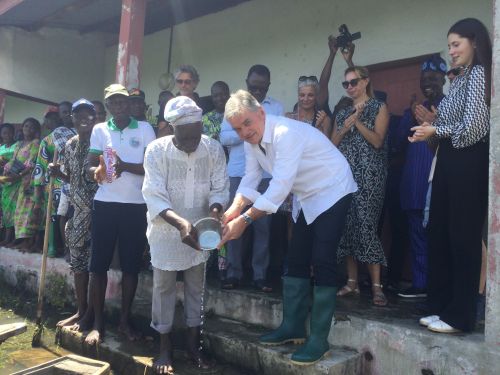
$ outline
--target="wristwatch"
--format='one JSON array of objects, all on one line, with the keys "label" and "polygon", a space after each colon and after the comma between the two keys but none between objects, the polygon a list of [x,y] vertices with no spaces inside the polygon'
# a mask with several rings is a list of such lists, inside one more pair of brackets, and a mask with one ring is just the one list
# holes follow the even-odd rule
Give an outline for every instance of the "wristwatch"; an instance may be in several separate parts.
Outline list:
[{"label": "wristwatch", "polygon": [[241,216],[247,225],[248,225],[252,224],[254,220],[246,213],[242,213]]}]

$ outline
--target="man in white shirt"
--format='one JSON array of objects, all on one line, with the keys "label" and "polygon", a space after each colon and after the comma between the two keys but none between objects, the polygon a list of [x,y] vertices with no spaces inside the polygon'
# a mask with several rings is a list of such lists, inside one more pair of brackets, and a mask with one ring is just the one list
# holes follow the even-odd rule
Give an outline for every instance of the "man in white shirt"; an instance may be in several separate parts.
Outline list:
[{"label": "man in white shirt", "polygon": [[[292,362],[299,364],[310,364],[316,362],[329,350],[328,337],[336,299],[336,252],[352,197],[357,188],[347,161],[323,134],[313,127],[304,127],[302,123],[283,117],[268,115],[255,98],[246,91],[241,90],[233,94],[226,105],[225,116],[239,136],[245,141],[246,170],[232,205],[223,216],[225,227],[219,248],[227,241],[241,236],[247,226],[255,220],[271,213],[275,213],[291,191],[295,197],[293,213],[294,222],[291,245],[288,252],[288,269],[284,278],[283,297],[283,321],[278,329],[260,338],[263,344],[277,345],[289,342],[298,343],[304,342],[306,336],[305,323],[309,308],[310,280],[311,265],[314,273],[314,282],[310,334],[307,342],[292,355]],[[256,190],[263,171],[269,172],[272,176],[268,189],[262,194]],[[242,213],[251,203],[251,207]]]},{"label": "man in white shirt", "polygon": [[[272,291],[266,280],[270,256],[269,246],[271,222],[272,217],[268,215],[253,223],[252,266],[254,288],[268,293]],[[230,180],[230,201],[232,202],[245,171],[245,155],[243,142],[225,118],[221,126],[220,140],[223,146],[229,147],[228,173]],[[254,65],[249,70],[246,81],[248,91],[252,93],[268,114],[280,116],[284,114],[283,104],[267,95],[270,84],[270,71],[265,65]],[[242,256],[245,243],[242,237],[227,243],[227,279],[221,283],[223,288],[230,289],[238,285],[243,276]],[[268,188],[271,175],[264,171],[261,182],[257,189],[261,194]]]},{"label": "man in white shirt", "polygon": [[159,332],[161,339],[160,355],[153,365],[158,373],[173,373],[172,362],[172,345],[169,335],[173,324],[176,301],[176,279],[177,271],[184,271],[184,306],[187,328],[187,344],[188,354],[199,367],[206,368],[212,364],[204,358],[199,350],[200,342],[201,308],[206,262],[209,256],[209,251],[200,251],[196,229],[191,224],[209,215],[219,220],[223,207],[227,204],[229,195],[229,182],[227,177],[225,154],[219,142],[202,134],[202,111],[191,98],[179,96],[167,102],[165,109],[165,118],[173,127],[175,135],[163,137],[151,143],[146,150],[144,167],[145,177],[142,191],[148,208],[148,237],[153,268],[152,328]]},{"label": "man in white shirt", "polygon": [[91,243],[91,259],[89,269],[91,276],[89,296],[93,304],[93,310],[89,307],[79,326],[83,330],[93,328],[84,341],[91,346],[102,341],[104,328],[104,305],[107,282],[107,275],[117,243],[122,273],[122,310],[118,330],[132,341],[140,336],[132,327],[130,322],[131,308],[137,286],[139,272],[146,243],[146,206],[141,192],[144,172],[143,163],[146,146],[155,139],[155,133],[148,123],[137,120],[130,116],[130,103],[128,91],[121,84],[112,84],[105,89],[105,104],[112,117],[108,121],[95,125],[91,133],[87,172],[99,185],[92,207]]}]

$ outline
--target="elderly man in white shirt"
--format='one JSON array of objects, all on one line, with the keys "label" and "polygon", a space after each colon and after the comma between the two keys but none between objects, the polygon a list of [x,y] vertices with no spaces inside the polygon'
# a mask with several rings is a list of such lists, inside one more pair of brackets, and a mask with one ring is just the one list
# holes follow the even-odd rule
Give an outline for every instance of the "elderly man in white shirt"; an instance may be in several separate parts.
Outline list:
[{"label": "elderly man in white shirt", "polygon": [[219,220],[229,197],[229,183],[226,171],[225,155],[221,145],[216,141],[202,134],[202,111],[191,98],[180,96],[169,101],[165,108],[165,119],[173,126],[174,135],[161,138],[151,143],[146,151],[144,164],[145,176],[142,192],[148,208],[148,226],[147,235],[150,247],[153,276],[152,327],[161,334],[160,355],[154,364],[155,370],[159,373],[172,373],[172,344],[169,337],[173,322],[176,299],[176,271],[184,271],[184,305],[186,321],[188,328],[187,343],[189,356],[199,367],[208,368],[214,364],[204,358],[199,350],[200,340],[201,310],[205,264],[209,256],[209,252],[200,250],[197,233],[192,223],[209,215]]},{"label": "elderly man in white shirt", "polygon": [[[223,216],[225,226],[220,246],[229,240],[239,237],[254,220],[276,211],[291,191],[295,197],[293,214],[294,220],[292,239],[288,254],[288,269],[284,279],[283,296],[283,321],[278,329],[260,338],[263,344],[276,345],[290,342],[303,343],[306,337],[305,322],[309,308],[310,282],[310,266],[314,273],[314,282],[310,334],[305,344],[292,355],[292,362],[303,365],[316,362],[329,350],[328,337],[334,310],[337,290],[335,280],[337,247],[340,240],[353,193],[357,190],[349,165],[342,155],[321,132],[312,127],[304,127],[302,123],[284,117],[268,115],[255,98],[248,92],[239,89],[226,103],[225,116],[239,136],[245,141],[246,170],[233,203]],[[262,171],[268,171],[272,176],[268,189],[261,195],[256,189],[261,179]],[[242,212],[249,205],[253,206]]]}]

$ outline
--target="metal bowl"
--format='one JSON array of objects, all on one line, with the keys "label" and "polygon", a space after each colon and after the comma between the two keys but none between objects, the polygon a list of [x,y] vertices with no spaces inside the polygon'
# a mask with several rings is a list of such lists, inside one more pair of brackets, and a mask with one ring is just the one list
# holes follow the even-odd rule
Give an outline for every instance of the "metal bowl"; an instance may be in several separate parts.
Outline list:
[{"label": "metal bowl", "polygon": [[203,250],[207,251],[214,250],[221,239],[221,223],[217,220],[211,217],[207,217],[201,219],[197,221],[194,225],[198,232],[198,236],[200,247]]}]

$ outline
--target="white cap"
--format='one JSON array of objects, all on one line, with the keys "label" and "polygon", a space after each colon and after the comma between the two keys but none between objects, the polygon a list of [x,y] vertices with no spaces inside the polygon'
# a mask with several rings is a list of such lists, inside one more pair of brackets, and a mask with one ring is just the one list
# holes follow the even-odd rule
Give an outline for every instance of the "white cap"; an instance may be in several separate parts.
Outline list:
[{"label": "white cap", "polygon": [[183,125],[195,123],[200,122],[202,118],[202,110],[196,104],[193,100],[188,97],[184,96],[178,96],[168,101],[165,107],[164,114],[164,119],[168,122],[173,126]]}]

